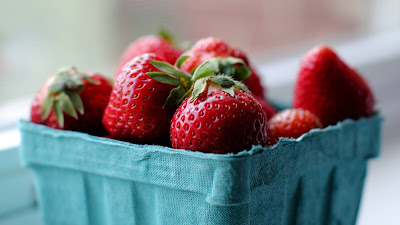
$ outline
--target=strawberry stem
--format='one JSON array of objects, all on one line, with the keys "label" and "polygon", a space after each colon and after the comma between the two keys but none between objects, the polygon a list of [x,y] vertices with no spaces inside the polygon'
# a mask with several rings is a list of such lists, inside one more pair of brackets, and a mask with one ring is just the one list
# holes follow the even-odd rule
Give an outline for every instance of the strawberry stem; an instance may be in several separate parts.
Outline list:
[{"label": "strawberry stem", "polygon": [[82,89],[84,85],[83,80],[98,85],[100,83],[89,76],[85,74],[81,73],[77,71],[76,67],[73,67],[65,69],[59,70],[50,86],[49,86],[47,95],[46,95],[41,104],[42,120],[46,120],[49,116],[52,109],[53,109],[57,119],[58,124],[62,129],[64,126],[64,112],[74,118],[78,120],[78,116],[77,112],[82,115],[84,114],[84,107],[81,99],[79,94]]}]

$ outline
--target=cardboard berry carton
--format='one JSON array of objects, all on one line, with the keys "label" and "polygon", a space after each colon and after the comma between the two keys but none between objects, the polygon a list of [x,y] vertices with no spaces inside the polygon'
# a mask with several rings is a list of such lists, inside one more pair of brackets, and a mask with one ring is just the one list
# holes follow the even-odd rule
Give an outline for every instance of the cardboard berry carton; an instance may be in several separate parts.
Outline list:
[{"label": "cardboard berry carton", "polygon": [[276,145],[266,148],[255,146],[236,154],[214,154],[188,151],[153,145],[140,145],[98,137],[79,132],[58,130],[24,121],[20,122],[23,162],[34,171],[43,219],[45,224],[99,225],[104,224],[240,224],[300,225],[321,224],[355,224],[367,169],[368,160],[379,155],[382,118],[377,113],[370,117],[354,120],[348,119],[323,129],[314,129],[296,139],[281,138]]}]

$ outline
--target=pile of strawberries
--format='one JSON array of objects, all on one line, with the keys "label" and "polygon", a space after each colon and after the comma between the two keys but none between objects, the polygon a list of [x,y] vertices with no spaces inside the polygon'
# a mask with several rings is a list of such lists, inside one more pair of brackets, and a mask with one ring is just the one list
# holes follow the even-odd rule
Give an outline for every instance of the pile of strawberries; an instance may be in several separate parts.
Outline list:
[{"label": "pile of strawberries", "polygon": [[157,144],[187,150],[221,154],[238,152],[251,149],[253,145],[267,146],[275,144],[281,137],[296,138],[315,128],[323,128],[348,118],[354,119],[371,116],[374,108],[374,99],[371,91],[364,79],[353,69],[347,66],[329,47],[322,45],[311,50],[302,59],[294,91],[293,108],[276,113],[275,109],[264,97],[265,90],[261,84],[259,76],[244,52],[217,38],[211,37],[198,40],[190,49],[184,52],[167,36],[146,36],[135,41],[127,49],[122,57],[114,78],[114,85],[100,74],[79,72],[76,68],[63,69],[49,79],[36,96],[32,105],[31,116],[32,122],[49,126],[58,129],[72,130],[129,142],[143,144]]}]

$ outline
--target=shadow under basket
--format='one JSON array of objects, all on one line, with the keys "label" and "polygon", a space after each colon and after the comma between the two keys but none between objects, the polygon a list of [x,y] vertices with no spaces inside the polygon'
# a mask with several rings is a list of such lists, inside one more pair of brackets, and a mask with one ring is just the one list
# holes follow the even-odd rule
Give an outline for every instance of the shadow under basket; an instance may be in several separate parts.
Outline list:
[{"label": "shadow under basket", "polygon": [[363,187],[368,159],[379,155],[382,118],[377,114],[371,117],[357,120],[347,120],[323,129],[315,129],[297,139],[282,139],[275,146],[264,148],[255,146],[251,150],[238,153],[221,155],[172,149],[167,147],[152,145],[139,145],[97,137],[78,132],[57,130],[23,121],[19,122],[22,140],[22,155],[25,165],[33,169],[44,223],[49,225],[62,224],[74,225],[133,224],[147,225],[158,224],[205,224],[230,225],[234,224],[305,225],[355,225]]}]

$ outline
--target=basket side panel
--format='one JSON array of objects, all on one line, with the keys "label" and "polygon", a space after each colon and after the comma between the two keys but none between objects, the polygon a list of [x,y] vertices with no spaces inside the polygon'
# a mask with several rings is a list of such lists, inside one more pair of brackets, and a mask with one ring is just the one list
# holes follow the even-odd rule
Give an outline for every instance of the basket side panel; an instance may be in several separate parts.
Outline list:
[{"label": "basket side panel", "polygon": [[52,225],[53,224],[64,224],[85,225],[89,225],[89,219],[87,215],[85,196],[85,183],[84,178],[80,172],[59,170],[60,169],[49,169],[48,167],[36,166],[32,169],[34,169],[40,205],[44,224]]},{"label": "basket side panel", "polygon": [[283,180],[281,180],[276,182],[270,183],[259,187],[252,192],[251,199],[251,203],[250,218],[251,224],[259,224],[278,225],[282,225],[282,209],[284,205],[285,189],[286,182]]},{"label": "basket side panel", "polygon": [[249,211],[249,204],[225,205],[217,205],[207,202],[207,195],[189,191],[174,189],[163,186],[117,179],[73,170],[44,166],[33,166],[39,191],[39,199],[45,224],[104,225],[117,225],[122,224],[131,225],[186,224],[192,224],[207,225],[211,224],[222,225],[243,225],[250,224]]},{"label": "basket side panel", "polygon": [[367,162],[364,160],[352,160],[354,161],[342,162],[336,165],[334,177],[334,184],[332,188],[331,197],[331,205],[330,212],[327,224],[332,225],[340,224],[347,225],[351,225],[355,224],[356,220],[363,189],[365,176],[366,176],[366,168]]},{"label": "basket side panel", "polygon": [[315,170],[308,173],[291,182],[291,185],[288,185],[287,194],[287,199],[286,203],[289,204],[284,208],[288,216],[285,216],[285,224],[314,225],[326,224],[326,220],[329,213],[331,194],[332,193],[333,177],[334,170],[330,167],[326,167]]},{"label": "basket side panel", "polygon": [[[169,224],[192,224],[207,225],[211,224],[222,225],[249,224],[248,211],[248,204],[233,205],[225,206],[212,205],[206,201],[207,195],[183,190],[174,189],[157,185],[135,182],[130,182],[130,190],[128,191],[124,187],[126,195],[132,196],[118,196],[119,194],[112,190],[107,195],[107,211],[112,213],[110,224],[121,224],[120,221],[127,221],[122,224],[146,224],[150,225]],[[122,207],[119,198],[131,199],[132,202],[126,201],[126,207],[133,211],[129,212],[125,210],[119,211]],[[109,185],[112,186],[122,181],[110,180]],[[130,219],[126,218],[127,213],[134,216]]]},{"label": "basket side panel", "polygon": [[137,211],[142,212],[137,204],[136,196],[134,191],[136,187],[133,182],[118,179],[104,178],[104,195],[99,196],[104,198],[104,203],[105,205],[103,213],[107,215],[107,222],[111,225],[118,224],[122,221],[127,225],[132,225],[143,219],[142,213],[137,213]]}]

